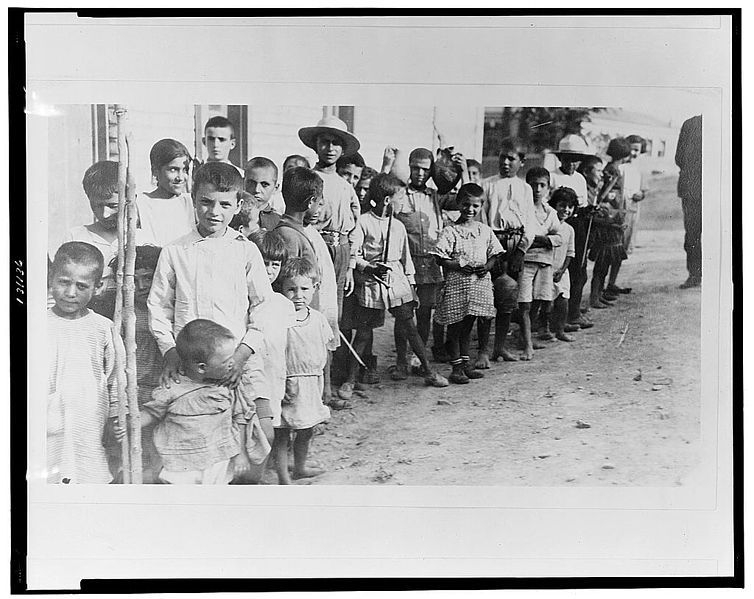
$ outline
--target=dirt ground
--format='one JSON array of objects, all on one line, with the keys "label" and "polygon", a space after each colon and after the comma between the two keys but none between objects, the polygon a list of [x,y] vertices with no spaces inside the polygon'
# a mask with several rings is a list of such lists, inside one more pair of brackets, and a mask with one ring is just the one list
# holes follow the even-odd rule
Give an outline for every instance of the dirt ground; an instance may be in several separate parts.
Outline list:
[{"label": "dirt ground", "polygon": [[[382,383],[368,388],[368,397],[356,399],[351,410],[336,411],[322,433],[314,438],[310,460],[328,469],[326,474],[297,484],[493,485],[558,486],[680,486],[698,460],[700,391],[700,290],[678,290],[678,285],[686,279],[681,209],[675,190],[676,177],[659,175],[650,180],[650,193],[643,204],[637,248],[623,266],[618,284],[634,288],[631,294],[622,296],[613,308],[590,312],[595,327],[575,333],[575,343],[551,342],[529,362],[493,364],[482,379],[444,389],[426,388],[418,376],[400,384],[390,381],[385,371],[394,360],[391,317],[376,334],[375,343]],[[449,365],[435,365],[447,377]],[[265,481],[274,484],[276,476],[269,471]]]}]

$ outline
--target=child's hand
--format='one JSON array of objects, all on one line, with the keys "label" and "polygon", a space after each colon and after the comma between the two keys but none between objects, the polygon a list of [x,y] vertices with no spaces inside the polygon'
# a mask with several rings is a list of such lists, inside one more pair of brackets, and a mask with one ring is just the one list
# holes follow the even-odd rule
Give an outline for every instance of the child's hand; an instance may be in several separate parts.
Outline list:
[{"label": "child's hand", "polygon": [[298,396],[299,392],[299,388],[298,381],[294,378],[286,378],[285,387],[285,392],[283,400],[283,403],[290,403]]},{"label": "child's hand", "polygon": [[451,158],[452,161],[460,166],[462,173],[468,170],[467,164],[464,155],[460,152],[454,152]]},{"label": "child's hand", "polygon": [[225,386],[231,389],[236,389],[240,383],[246,362],[253,351],[246,345],[241,343],[236,349],[233,356],[233,363],[225,379],[219,382],[221,386]]},{"label": "child's hand", "polygon": [[167,388],[170,388],[171,382],[180,383],[180,371],[181,363],[180,358],[175,348],[171,348],[164,356],[164,364],[162,372],[160,376],[160,386]]},{"label": "child's hand", "polygon": [[353,270],[349,267],[346,272],[345,282],[344,287],[344,294],[346,297],[351,295],[355,288],[354,280],[353,275]]},{"label": "child's hand", "polygon": [[383,173],[389,173],[393,166],[395,162],[397,154],[398,149],[392,146],[387,146],[384,151],[383,155],[383,159],[381,171]]},{"label": "child's hand", "polygon": [[272,444],[274,437],[274,428],[272,422],[272,418],[261,418],[259,420],[260,426],[268,441]]},{"label": "child's hand", "polygon": [[127,434],[126,428],[119,425],[117,419],[118,418],[109,418],[106,422],[103,438],[103,444],[106,446],[111,446],[116,443],[121,443],[126,438]]},{"label": "child's hand", "polygon": [[232,462],[234,477],[239,477],[250,471],[251,467],[251,464],[248,457],[244,451],[243,451],[232,458]]},{"label": "child's hand", "polygon": [[560,269],[559,269],[554,272],[553,277],[553,281],[556,283],[560,281],[564,273],[564,271]]},{"label": "child's hand", "polygon": [[465,264],[465,265],[459,267],[460,272],[467,275],[476,274],[477,268],[469,264]]}]

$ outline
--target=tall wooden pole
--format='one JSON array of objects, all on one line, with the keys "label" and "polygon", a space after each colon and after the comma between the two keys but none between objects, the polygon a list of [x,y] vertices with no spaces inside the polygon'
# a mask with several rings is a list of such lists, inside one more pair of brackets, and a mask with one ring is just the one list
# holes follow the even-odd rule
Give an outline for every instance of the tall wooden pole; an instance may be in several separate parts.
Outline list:
[{"label": "tall wooden pole", "polygon": [[133,145],[132,136],[129,132],[125,137],[125,146],[128,163],[126,182],[126,217],[127,227],[125,257],[123,310],[124,314],[124,337],[126,353],[126,372],[127,384],[126,388],[129,414],[129,431],[131,482],[135,484],[143,484],[142,470],[141,426],[138,399],[138,391],[136,357],[136,338],[135,334],[136,320],[134,304],[134,295],[135,289],[134,278],[136,251],[136,226],[135,183],[130,162],[130,152]]},{"label": "tall wooden pole", "polygon": [[[127,164],[125,158],[125,130],[123,121],[126,109],[120,105],[116,105],[118,145],[118,213],[117,226],[118,244],[116,282],[116,297],[113,321],[113,335],[122,336],[123,310],[123,296],[126,230],[126,192]],[[118,423],[123,429],[127,429],[127,396],[126,355],[122,349],[122,344],[116,343],[116,369],[118,400]],[[131,472],[128,436],[121,443],[121,457],[123,482],[127,484],[131,482]]]}]

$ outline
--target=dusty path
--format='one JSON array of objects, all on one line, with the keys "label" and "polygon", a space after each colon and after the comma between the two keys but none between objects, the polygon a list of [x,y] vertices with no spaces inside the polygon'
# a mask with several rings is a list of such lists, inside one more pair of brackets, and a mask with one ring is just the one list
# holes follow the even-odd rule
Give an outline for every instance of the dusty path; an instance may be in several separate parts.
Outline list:
[{"label": "dusty path", "polygon": [[[638,247],[623,267],[619,283],[633,287],[633,293],[623,296],[613,308],[591,312],[596,327],[575,333],[576,343],[552,342],[529,362],[494,364],[483,379],[445,389],[425,388],[418,377],[396,384],[383,375],[383,384],[369,388],[368,399],[357,399],[352,409],[334,413],[323,434],[314,438],[311,458],[328,469],[327,473],[303,484],[492,485],[616,485],[665,486],[680,485],[697,460],[699,439],[700,337],[700,291],[676,289],[685,278],[685,255],[682,249],[683,233],[673,179],[666,176],[653,182],[655,192],[647,201]],[[382,374],[393,361],[392,318],[376,335],[376,348]],[[445,375],[450,367],[437,365]],[[275,484],[271,471],[266,481]],[[618,344],[627,324],[625,340]]]}]

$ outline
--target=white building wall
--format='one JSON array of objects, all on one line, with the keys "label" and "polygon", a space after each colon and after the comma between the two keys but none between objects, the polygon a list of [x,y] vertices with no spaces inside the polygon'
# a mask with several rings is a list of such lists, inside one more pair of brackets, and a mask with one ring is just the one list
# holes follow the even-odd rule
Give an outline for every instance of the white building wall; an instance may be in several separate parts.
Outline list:
[{"label": "white building wall", "polygon": [[274,161],[281,170],[284,159],[291,154],[299,154],[308,158],[313,166],[316,161],[316,153],[302,144],[298,136],[298,130],[303,127],[316,125],[323,115],[323,106],[248,106],[249,135],[248,154],[249,158],[257,156],[264,156]]}]

